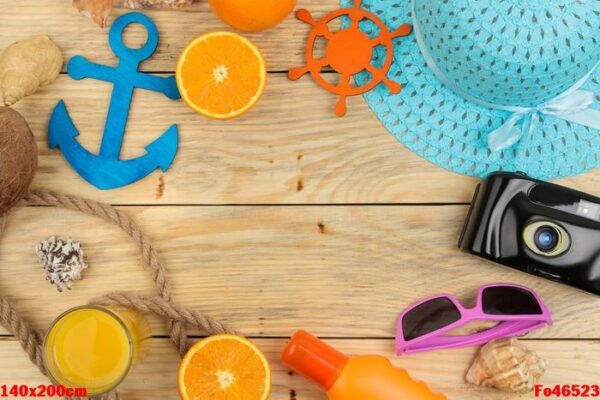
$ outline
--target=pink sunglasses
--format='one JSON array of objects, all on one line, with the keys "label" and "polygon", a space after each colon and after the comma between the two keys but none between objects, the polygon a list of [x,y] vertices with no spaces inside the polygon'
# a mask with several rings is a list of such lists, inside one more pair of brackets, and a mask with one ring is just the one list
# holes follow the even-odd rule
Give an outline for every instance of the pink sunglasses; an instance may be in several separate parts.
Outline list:
[{"label": "pink sunglasses", "polygon": [[[467,310],[453,295],[444,294],[428,298],[410,307],[399,316],[396,343],[396,353],[400,355],[406,353],[415,353],[443,349],[480,345],[499,338],[520,336],[529,332],[552,324],[552,318],[549,310],[537,293],[530,288],[512,284],[497,283],[483,286],[479,289],[476,307]],[[468,335],[453,336],[445,334],[472,321],[496,321],[500,323],[488,330]]]}]

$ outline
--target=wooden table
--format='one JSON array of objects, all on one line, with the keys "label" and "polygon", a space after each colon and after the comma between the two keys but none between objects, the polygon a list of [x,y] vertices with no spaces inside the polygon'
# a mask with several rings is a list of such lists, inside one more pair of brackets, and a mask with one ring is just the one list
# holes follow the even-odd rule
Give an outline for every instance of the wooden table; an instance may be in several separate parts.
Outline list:
[{"label": "wooden table", "polygon": [[[231,122],[212,122],[191,112],[182,102],[172,102],[155,93],[136,91],[123,157],[142,155],[144,147],[174,122],[179,124],[182,145],[174,166],[166,174],[156,173],[125,189],[101,192],[81,180],[57,151],[49,151],[45,135],[49,114],[59,98],[64,98],[81,133],[80,140],[94,152],[98,146],[111,90],[110,85],[93,81],[73,81],[67,75],[15,106],[30,122],[40,151],[40,164],[34,186],[78,194],[114,204],[134,217],[154,241],[168,269],[177,302],[216,317],[252,338],[268,355],[274,370],[273,400],[314,400],[326,398],[314,386],[283,368],[278,356],[291,332],[305,327],[351,354],[381,353],[455,400],[531,399],[533,394],[513,395],[468,386],[463,378],[477,349],[451,350],[397,358],[392,354],[396,315],[414,301],[439,292],[451,292],[470,304],[479,285],[499,281],[519,282],[537,290],[553,312],[557,324],[527,336],[525,341],[550,363],[544,384],[600,383],[600,298],[561,285],[510,270],[459,252],[455,246],[477,181],[439,169],[407,150],[384,129],[361,98],[350,99],[348,116],[339,119],[332,113],[336,98],[318,88],[309,78],[293,83],[286,78],[286,69],[303,63],[304,40],[310,28],[290,17],[270,32],[248,36],[264,51],[270,73],[265,94],[254,111]],[[38,328],[44,328],[61,312],[113,289],[153,295],[151,279],[140,265],[140,255],[128,237],[116,228],[96,219],[61,209],[25,208],[12,217],[0,250],[1,273],[0,290]],[[66,59],[78,53],[101,63],[115,63],[104,32],[73,10],[68,0],[0,0],[0,50],[14,41],[39,33],[47,33],[62,47]],[[172,73],[179,52],[195,35],[224,28],[203,2],[185,9],[147,11],[161,31],[161,43],[155,57],[143,65],[144,70],[162,74]],[[166,338],[167,327],[153,320],[155,338],[151,355],[121,386],[126,399],[177,399],[176,380],[178,357]],[[45,281],[32,247],[52,235],[82,241],[90,267],[71,292],[61,294]],[[11,336],[0,329],[0,384],[37,384],[46,382]],[[600,196],[600,171],[560,182]],[[337,7],[337,0],[299,0],[300,5],[311,9],[317,17]],[[142,43],[141,31],[132,28],[127,41]],[[116,7],[110,19],[128,11]]]}]

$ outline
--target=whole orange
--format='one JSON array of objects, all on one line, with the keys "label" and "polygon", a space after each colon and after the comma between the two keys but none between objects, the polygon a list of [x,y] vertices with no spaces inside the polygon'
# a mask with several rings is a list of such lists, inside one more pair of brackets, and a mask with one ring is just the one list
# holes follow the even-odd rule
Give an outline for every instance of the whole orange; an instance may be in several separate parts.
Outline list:
[{"label": "whole orange", "polygon": [[273,27],[279,23],[289,15],[293,10],[297,0],[209,0],[209,4],[218,17],[231,26],[245,32],[259,32]]}]

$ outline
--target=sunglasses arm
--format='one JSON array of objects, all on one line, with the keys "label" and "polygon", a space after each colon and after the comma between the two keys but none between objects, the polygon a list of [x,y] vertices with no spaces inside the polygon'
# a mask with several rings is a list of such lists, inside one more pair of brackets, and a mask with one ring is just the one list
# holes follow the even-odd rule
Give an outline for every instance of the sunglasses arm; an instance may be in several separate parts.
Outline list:
[{"label": "sunglasses arm", "polygon": [[509,321],[503,322],[492,328],[475,334],[456,336],[445,336],[441,334],[425,337],[421,340],[417,339],[402,345],[397,348],[397,354],[409,354],[442,349],[457,348],[480,345],[495,339],[519,336],[524,334],[532,330],[541,328],[547,325],[547,321],[533,320],[526,321]]}]

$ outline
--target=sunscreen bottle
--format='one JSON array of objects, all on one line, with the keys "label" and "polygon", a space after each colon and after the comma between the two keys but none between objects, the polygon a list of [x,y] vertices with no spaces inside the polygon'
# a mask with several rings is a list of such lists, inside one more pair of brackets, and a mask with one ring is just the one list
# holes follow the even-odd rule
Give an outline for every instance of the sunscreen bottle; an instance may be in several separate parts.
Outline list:
[{"label": "sunscreen bottle", "polygon": [[406,371],[394,367],[387,358],[379,356],[348,357],[303,330],[295,333],[282,355],[282,359],[285,365],[302,376],[318,385],[327,392],[330,400],[447,400],[446,396],[434,393],[425,383],[413,380]]}]

